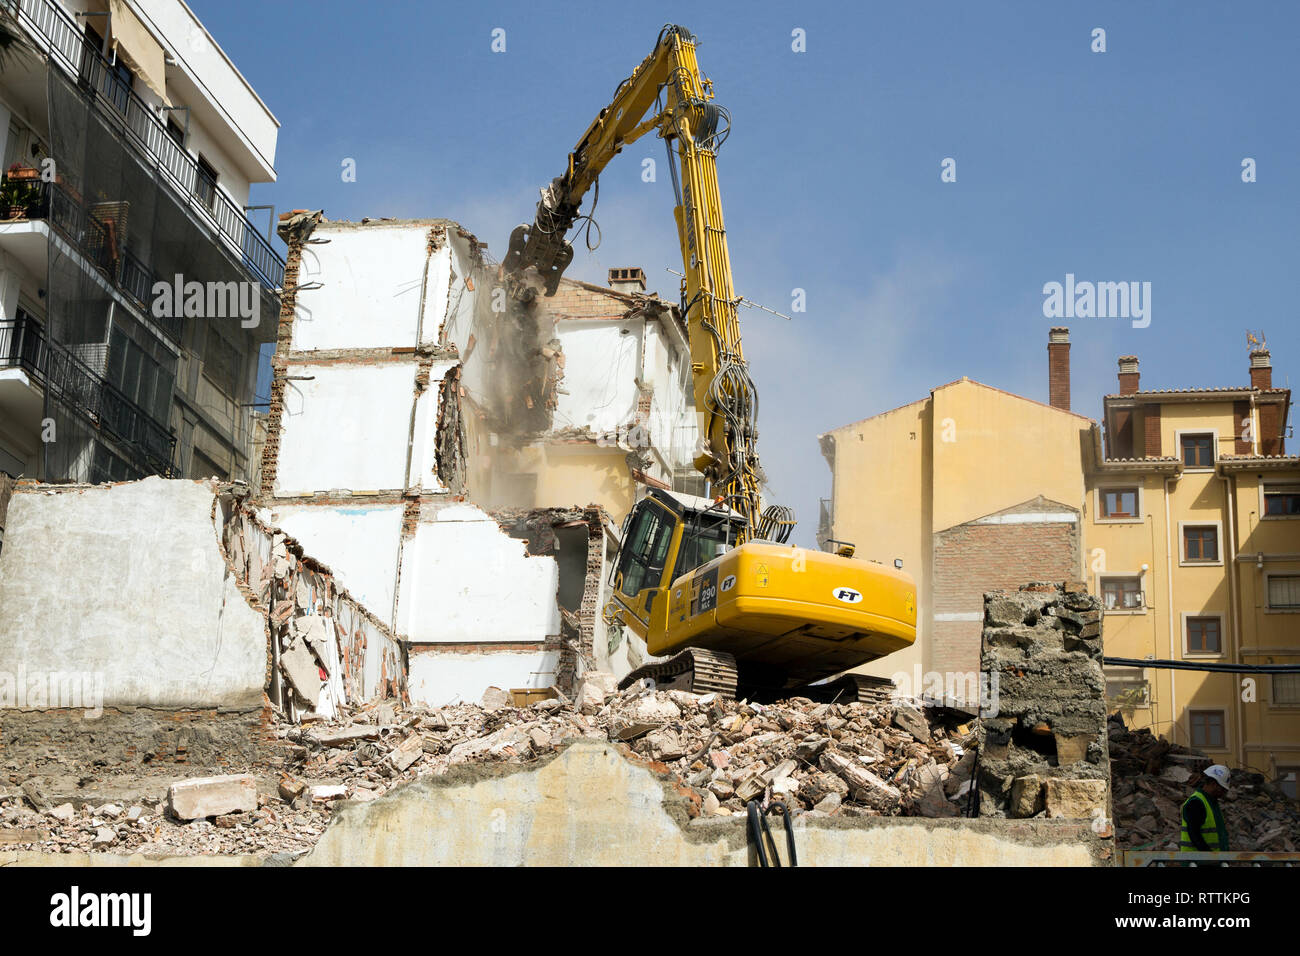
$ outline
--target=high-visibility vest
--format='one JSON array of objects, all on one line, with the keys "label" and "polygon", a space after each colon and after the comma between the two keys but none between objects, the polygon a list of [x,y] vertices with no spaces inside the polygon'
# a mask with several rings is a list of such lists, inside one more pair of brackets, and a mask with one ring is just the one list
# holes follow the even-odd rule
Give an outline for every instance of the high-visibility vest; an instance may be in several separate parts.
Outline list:
[{"label": "high-visibility vest", "polygon": [[1199,852],[1198,848],[1194,845],[1190,838],[1186,816],[1186,806],[1194,800],[1199,800],[1205,808],[1205,818],[1200,828],[1200,834],[1210,851],[1218,851],[1220,847],[1220,823],[1209,800],[1202,791],[1197,790],[1182,804],[1180,844],[1180,851],[1188,851]]}]

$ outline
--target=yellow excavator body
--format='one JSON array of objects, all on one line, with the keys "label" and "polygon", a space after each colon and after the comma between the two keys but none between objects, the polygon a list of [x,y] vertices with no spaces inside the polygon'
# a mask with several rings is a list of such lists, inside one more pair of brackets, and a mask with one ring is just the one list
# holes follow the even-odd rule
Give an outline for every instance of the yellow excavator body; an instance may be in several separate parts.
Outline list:
[{"label": "yellow excavator body", "polygon": [[915,641],[916,617],[915,585],[909,574],[886,566],[817,551],[751,540],[673,583],[663,628],[653,626],[647,635],[647,649],[654,655],[669,655],[690,646],[730,652],[742,667],[780,673],[788,686],[809,683],[858,666],[910,646]]}]

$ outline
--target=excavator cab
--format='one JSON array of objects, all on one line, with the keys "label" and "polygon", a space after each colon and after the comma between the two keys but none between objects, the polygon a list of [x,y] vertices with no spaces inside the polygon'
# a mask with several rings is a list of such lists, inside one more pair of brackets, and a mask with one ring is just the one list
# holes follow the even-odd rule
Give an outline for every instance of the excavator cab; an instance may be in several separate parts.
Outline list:
[{"label": "excavator cab", "polygon": [[623,611],[624,620],[644,637],[658,622],[662,631],[669,602],[665,597],[676,580],[731,550],[740,536],[744,523],[724,506],[690,495],[656,490],[635,505],[623,525],[623,543],[613,575],[614,600]]}]

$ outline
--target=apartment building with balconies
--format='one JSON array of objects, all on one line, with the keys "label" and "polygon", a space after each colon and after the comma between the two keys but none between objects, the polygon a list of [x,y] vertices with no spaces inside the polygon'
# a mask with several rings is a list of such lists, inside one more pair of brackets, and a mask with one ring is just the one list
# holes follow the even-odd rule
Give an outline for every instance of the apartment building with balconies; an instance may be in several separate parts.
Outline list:
[{"label": "apartment building with balconies", "polygon": [[243,478],[251,473],[259,347],[274,340],[285,261],[269,237],[275,211],[248,205],[251,184],[273,181],[278,121],[183,0],[0,0],[9,28],[21,37],[0,72],[0,149],[6,176],[0,193],[0,471],[52,481],[110,481],[157,474]]},{"label": "apartment building with balconies", "polygon": [[1119,358],[1119,391],[1103,398],[1104,433],[1094,435],[1094,465],[1089,469],[1085,532],[1090,585],[1104,600],[1103,634],[1108,658],[1178,662],[1196,670],[1134,665],[1107,667],[1108,697],[1134,723],[1235,766],[1253,768],[1293,789],[1300,764],[1300,674],[1252,672],[1252,668],[1300,663],[1300,485],[1300,456],[1286,453],[1291,390],[1273,385],[1270,353],[1260,346],[1250,352],[1249,385],[1143,389],[1137,356]]}]

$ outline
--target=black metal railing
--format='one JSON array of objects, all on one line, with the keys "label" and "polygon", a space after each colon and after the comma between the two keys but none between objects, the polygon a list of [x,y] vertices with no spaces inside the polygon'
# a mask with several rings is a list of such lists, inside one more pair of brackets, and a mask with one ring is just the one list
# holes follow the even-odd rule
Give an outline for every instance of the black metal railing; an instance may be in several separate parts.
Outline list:
[{"label": "black metal railing", "polygon": [[152,291],[156,278],[152,270],[123,245],[125,237],[117,234],[116,203],[105,203],[95,207],[86,207],[74,192],[57,182],[35,183],[40,199],[27,207],[27,218],[46,220],[71,245],[104,274],[106,278],[178,344],[182,342],[183,321],[180,316],[155,316],[151,308]]},{"label": "black metal railing", "polygon": [[0,321],[0,368],[20,368],[32,375],[41,375],[40,370],[44,368],[44,343],[38,324],[21,316],[17,320]]},{"label": "black metal railing", "polygon": [[0,368],[21,368],[48,390],[50,400],[107,432],[130,451],[134,466],[144,474],[170,475],[176,439],[169,430],[65,348],[43,338],[41,328],[33,319],[21,318],[0,322]]},{"label": "black metal railing", "polygon": [[87,42],[71,16],[55,0],[17,0],[18,18],[44,45],[44,50],[84,89],[97,95],[105,117],[159,169],[160,179],[167,180],[181,202],[231,246],[245,268],[272,293],[282,285],[285,263],[270,243],[244,215],[242,209],[202,173],[196,159],[177,142],[151,108],[123,82],[102,54]]}]

